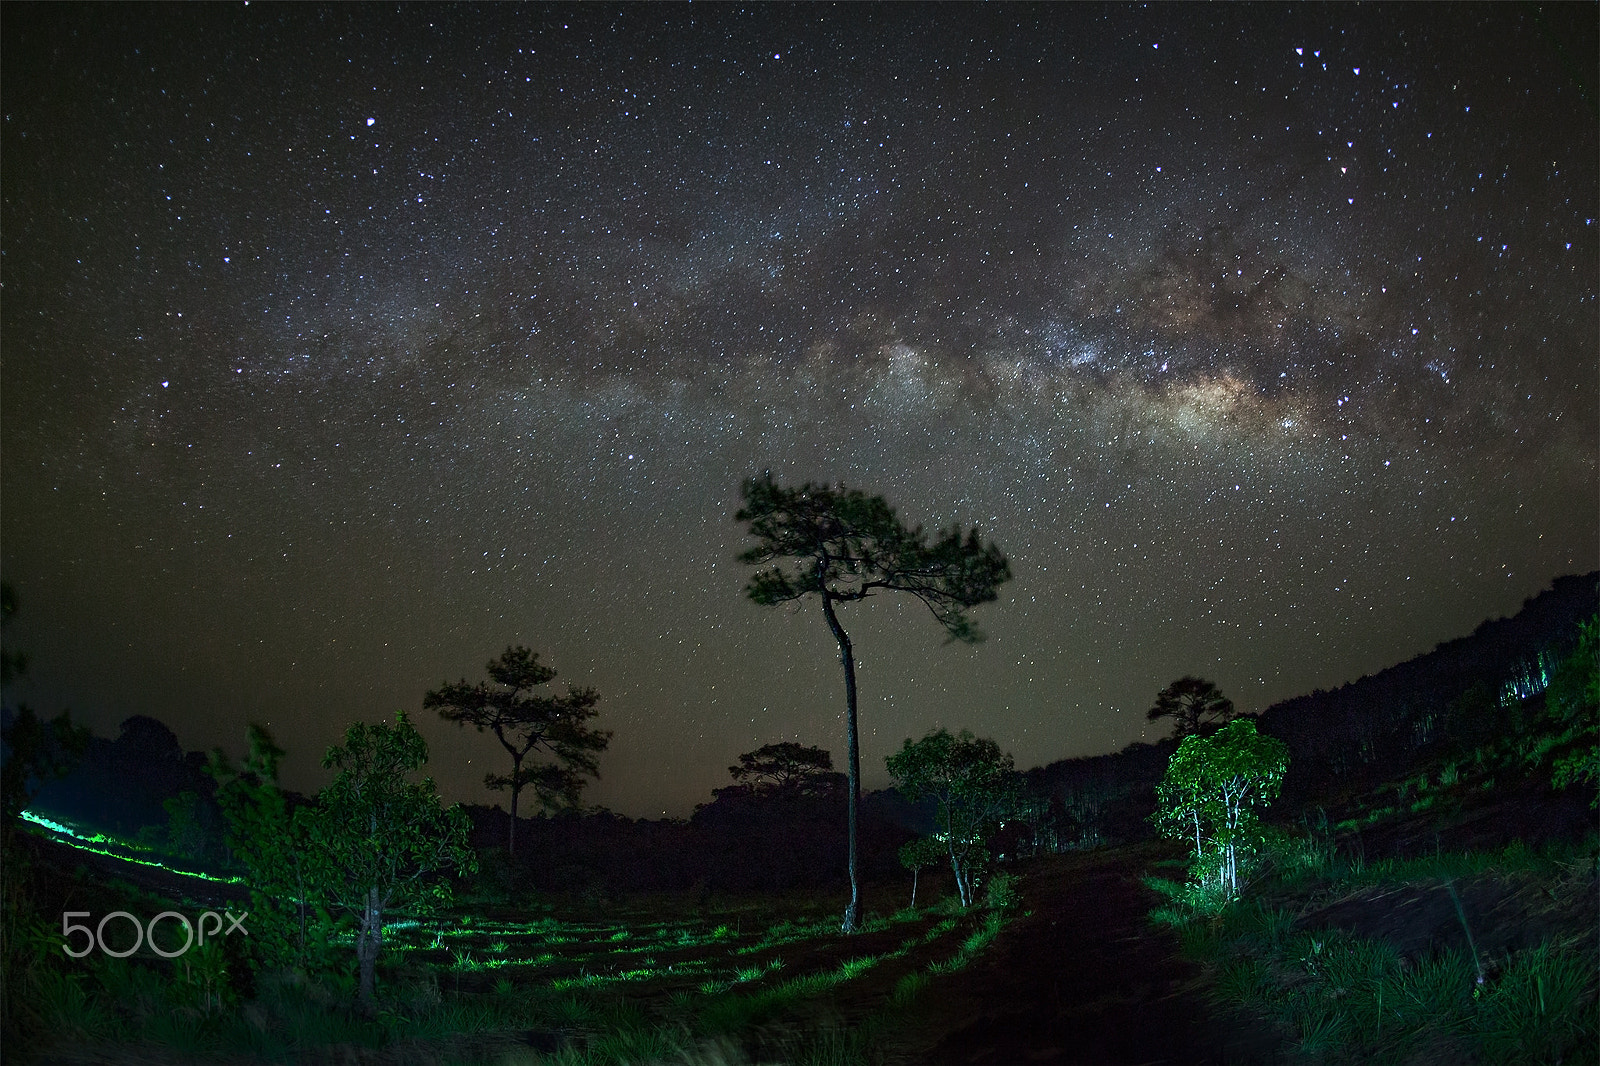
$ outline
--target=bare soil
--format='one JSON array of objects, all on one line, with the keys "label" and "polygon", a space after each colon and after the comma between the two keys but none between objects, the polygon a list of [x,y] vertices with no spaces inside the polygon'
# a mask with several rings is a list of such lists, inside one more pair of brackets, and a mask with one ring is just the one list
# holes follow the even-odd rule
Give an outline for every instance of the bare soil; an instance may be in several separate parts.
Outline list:
[{"label": "bare soil", "polygon": [[1148,914],[1160,899],[1140,882],[1156,862],[1180,853],[1164,843],[1044,857],[1013,867],[1022,877],[1018,914],[979,958],[961,972],[936,978],[919,999],[916,1018],[889,1059],[896,1066],[916,1064],[1239,1064],[1279,1062],[1279,1038],[1254,1019],[1232,1015],[1207,1000],[1199,966],[1181,958],[1176,935],[1149,922]]}]

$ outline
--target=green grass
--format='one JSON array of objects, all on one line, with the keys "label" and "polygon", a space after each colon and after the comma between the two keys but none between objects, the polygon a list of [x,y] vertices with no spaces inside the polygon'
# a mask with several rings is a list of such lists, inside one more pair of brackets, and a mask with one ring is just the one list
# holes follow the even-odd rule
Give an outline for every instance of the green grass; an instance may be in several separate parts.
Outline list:
[{"label": "green grass", "polygon": [[[539,1061],[571,1063],[741,1061],[740,1043],[754,1039],[766,1055],[788,1063],[860,1062],[932,979],[970,963],[997,935],[1006,915],[939,906],[866,917],[866,934],[906,929],[896,949],[839,957],[851,939],[840,936],[835,918],[794,918],[755,925],[756,932],[742,938],[734,922],[567,922],[547,916],[521,923],[451,915],[396,915],[386,926],[375,1013],[351,1012],[355,977],[343,971],[313,978],[264,977],[248,1002],[222,982],[201,987],[170,961],[140,957],[64,962],[50,955],[34,1004],[39,1029],[53,1034],[57,1049],[75,1047],[91,1057],[132,1045],[163,1047],[184,1058],[292,1061],[331,1047],[379,1049],[397,1044],[438,1044],[442,1063],[462,1034],[531,1031],[584,1033],[584,1044]],[[827,1022],[841,996],[868,1007],[870,1017],[836,1029]],[[882,980],[873,976],[891,959],[897,971]],[[353,949],[338,955],[353,970]]]},{"label": "green grass", "polygon": [[1474,1051],[1482,1062],[1574,1062],[1595,1048],[1597,1025],[1592,957],[1546,943],[1511,957],[1504,972],[1479,982],[1476,965],[1467,953],[1449,948],[1415,960],[1405,960],[1382,941],[1328,931],[1295,935],[1280,951],[1228,951],[1215,974],[1214,991],[1221,1000],[1264,1009],[1292,1034],[1292,1049],[1303,1059],[1406,1063],[1424,1052],[1453,1047]]},{"label": "green grass", "polygon": [[[59,931],[45,927],[29,987],[29,1024],[44,1057],[113,1061],[126,1049],[143,1048],[153,1060],[286,1061],[383,1057],[399,1044],[417,1061],[465,1062],[510,1032],[566,1033],[574,1043],[558,1053],[504,1060],[537,1063],[865,1063],[932,981],[972,962],[993,940],[1008,917],[1002,909],[964,911],[950,901],[864,915],[859,938],[842,936],[832,904],[800,899],[775,903],[692,910],[635,911],[601,920],[585,909],[576,918],[537,911],[523,921],[461,913],[391,913],[385,925],[375,1011],[356,1011],[353,939],[347,934],[333,946],[334,972],[261,974],[249,985],[244,957],[228,957],[229,974],[201,966],[192,952],[186,969],[145,949],[126,959],[62,957]],[[137,914],[192,907],[151,895],[125,894],[115,906]],[[94,898],[95,913],[106,913],[109,900]],[[7,936],[28,923],[8,919]],[[498,1049],[486,1061],[503,1061]]]},{"label": "green grass", "polygon": [[[1152,911],[1152,921],[1175,928],[1184,954],[1209,966],[1213,996],[1222,1003],[1246,1007],[1273,1020],[1286,1036],[1294,1061],[1381,1064],[1414,1062],[1553,1063],[1595,1062],[1600,1033],[1600,987],[1593,925],[1527,948],[1483,956],[1454,880],[1504,881],[1528,910],[1530,928],[1541,928],[1541,907],[1594,883],[1597,849],[1593,839],[1584,845],[1557,845],[1538,852],[1517,843],[1503,849],[1355,863],[1322,852],[1311,861],[1286,861],[1255,887],[1261,898],[1237,900],[1210,917],[1178,902]],[[1466,946],[1439,948],[1406,958],[1386,941],[1337,928],[1300,928],[1296,918],[1343,898],[1382,900],[1386,890],[1443,887],[1450,891]],[[1182,886],[1152,878],[1147,883],[1180,901]],[[1497,911],[1501,923],[1521,920]]]},{"label": "green grass", "polygon": [[978,928],[964,940],[959,950],[948,959],[929,967],[929,972],[937,974],[953,973],[965,968],[995,937],[1003,926],[1005,919],[1004,913],[1000,911],[991,911],[983,917]]}]

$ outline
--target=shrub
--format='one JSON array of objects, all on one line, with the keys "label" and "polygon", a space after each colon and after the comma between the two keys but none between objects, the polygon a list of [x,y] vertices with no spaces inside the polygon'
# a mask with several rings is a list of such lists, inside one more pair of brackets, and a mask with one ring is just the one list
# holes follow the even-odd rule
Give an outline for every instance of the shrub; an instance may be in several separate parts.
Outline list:
[{"label": "shrub", "polygon": [[1202,886],[1213,884],[1228,898],[1238,895],[1241,867],[1260,843],[1259,823],[1254,808],[1266,806],[1276,797],[1288,764],[1288,748],[1280,740],[1257,733],[1253,719],[1236,719],[1212,736],[1189,735],[1170,759],[1165,777],[1157,789],[1160,806],[1152,819],[1167,836],[1193,843],[1192,878]]},{"label": "shrub", "polygon": [[1000,910],[1004,910],[1015,906],[1019,898],[1017,886],[1019,880],[1015,875],[1002,871],[994,874],[989,881],[986,891],[986,902],[989,907]]}]

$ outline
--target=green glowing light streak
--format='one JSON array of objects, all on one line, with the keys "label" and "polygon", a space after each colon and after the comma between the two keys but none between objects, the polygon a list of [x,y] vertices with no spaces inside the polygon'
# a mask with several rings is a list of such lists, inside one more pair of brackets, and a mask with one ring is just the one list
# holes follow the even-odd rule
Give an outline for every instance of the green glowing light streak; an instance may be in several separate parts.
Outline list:
[{"label": "green glowing light streak", "polygon": [[58,842],[82,851],[105,856],[123,862],[161,869],[167,872],[219,884],[243,884],[243,879],[236,876],[226,877],[174,867],[158,861],[139,858],[112,850],[101,845],[112,845],[125,849],[131,848],[126,843],[99,833],[85,835],[70,827],[25,810],[20,814],[23,819],[36,825],[52,835]]}]

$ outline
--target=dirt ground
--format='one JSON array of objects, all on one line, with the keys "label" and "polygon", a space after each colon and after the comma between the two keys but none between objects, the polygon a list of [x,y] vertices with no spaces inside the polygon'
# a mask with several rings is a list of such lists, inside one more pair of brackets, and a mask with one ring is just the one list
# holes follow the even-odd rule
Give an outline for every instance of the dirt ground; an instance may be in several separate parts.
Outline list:
[{"label": "dirt ground", "polygon": [[[1250,1019],[1231,1017],[1207,1001],[1199,966],[1181,959],[1175,934],[1151,924],[1147,915],[1160,899],[1140,881],[1159,860],[1178,857],[1182,850],[1158,843],[1091,852],[1068,853],[1026,861],[1010,868],[1021,877],[1016,914],[995,940],[964,970],[932,979],[890,1042],[886,1066],[935,1066],[939,1064],[1262,1064],[1280,1062],[1278,1039]],[[240,889],[179,878],[155,868],[127,868],[110,859],[85,855],[78,860],[94,875],[128,875],[146,889],[176,895],[202,896],[210,906],[228,902]],[[796,957],[793,948],[783,953],[795,972],[825,969],[849,957],[891,951],[908,932],[900,927],[877,934],[820,941]],[[926,960],[911,959],[881,966],[863,983],[888,991],[899,976]],[[948,887],[925,877],[926,900]],[[848,1009],[834,1020],[850,1023]]]},{"label": "dirt ground", "polygon": [[1235,1064],[1279,1062],[1278,1039],[1251,1019],[1229,1017],[1206,1001],[1197,966],[1180,958],[1176,935],[1151,925],[1147,916],[1158,897],[1139,882],[1154,862],[1175,854],[1167,845],[1151,844],[1099,852],[1048,856],[1016,868],[1023,877],[1019,910],[1033,913],[1013,920],[981,956],[965,970],[933,980],[918,1005],[918,1018],[889,1060],[896,1066],[919,1064]]}]

